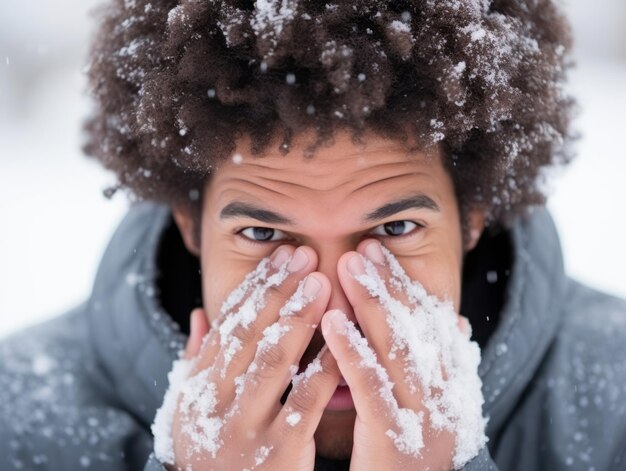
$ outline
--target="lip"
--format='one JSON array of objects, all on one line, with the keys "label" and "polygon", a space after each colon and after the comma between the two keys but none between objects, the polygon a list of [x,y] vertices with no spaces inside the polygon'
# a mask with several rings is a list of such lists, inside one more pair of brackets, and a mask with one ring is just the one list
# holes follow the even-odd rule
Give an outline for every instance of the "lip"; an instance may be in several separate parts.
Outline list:
[{"label": "lip", "polygon": [[328,403],[325,409],[327,410],[338,411],[349,410],[354,409],[354,404],[349,386],[338,386]]}]

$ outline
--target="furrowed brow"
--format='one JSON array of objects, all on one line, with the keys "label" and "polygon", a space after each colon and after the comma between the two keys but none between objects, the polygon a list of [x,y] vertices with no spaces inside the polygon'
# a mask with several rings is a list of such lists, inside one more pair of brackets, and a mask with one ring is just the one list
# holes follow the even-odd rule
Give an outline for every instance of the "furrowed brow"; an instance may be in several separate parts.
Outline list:
[{"label": "furrowed brow", "polygon": [[364,217],[364,221],[369,223],[384,219],[407,209],[427,209],[433,211],[440,212],[440,208],[433,199],[423,194],[417,194],[387,203],[369,213]]},{"label": "furrowed brow", "polygon": [[276,224],[295,225],[292,220],[273,211],[261,208],[248,203],[233,201],[225,206],[220,213],[220,219],[222,220],[241,217],[248,217],[269,224]]}]

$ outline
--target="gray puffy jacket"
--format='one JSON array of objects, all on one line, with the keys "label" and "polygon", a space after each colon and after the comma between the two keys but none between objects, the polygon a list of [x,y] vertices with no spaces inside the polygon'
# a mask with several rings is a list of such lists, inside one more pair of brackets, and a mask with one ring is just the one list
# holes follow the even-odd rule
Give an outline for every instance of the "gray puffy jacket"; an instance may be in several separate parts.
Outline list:
[{"label": "gray puffy jacket", "polygon": [[[167,387],[167,373],[187,339],[160,303],[156,281],[159,274],[157,253],[163,232],[172,222],[168,207],[142,202],[131,209],[112,239],[101,262],[90,299],[66,314],[5,339],[0,344],[0,470],[29,469],[68,470],[163,470],[151,454],[152,444],[150,425]],[[518,222],[510,232],[514,260],[506,287],[506,295],[496,328],[485,345],[480,368],[488,427],[489,445],[464,470],[626,470],[626,303],[578,284],[565,276],[558,237],[547,210],[537,210],[528,220]],[[316,469],[344,469],[346,464],[319,460]]]}]

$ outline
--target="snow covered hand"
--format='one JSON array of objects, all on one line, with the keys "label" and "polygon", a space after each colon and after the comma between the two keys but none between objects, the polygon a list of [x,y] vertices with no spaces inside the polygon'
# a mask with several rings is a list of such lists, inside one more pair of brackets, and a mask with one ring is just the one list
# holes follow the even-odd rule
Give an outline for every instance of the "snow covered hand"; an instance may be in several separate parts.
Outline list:
[{"label": "snow covered hand", "polygon": [[[170,386],[153,426],[156,457],[174,469],[192,469],[214,470],[234,469],[249,470],[276,469],[313,470],[315,458],[314,434],[326,405],[336,388],[340,378],[336,363],[326,346],[305,371],[296,375],[298,362],[311,339],[328,303],[330,295],[330,281],[320,273],[311,273],[317,265],[317,257],[312,248],[280,246],[271,259],[265,258],[259,264],[231,294],[222,305],[221,316],[209,331],[205,314],[194,311],[191,321],[192,329],[185,357],[177,362],[169,376]],[[293,387],[284,405],[279,400],[292,379]],[[198,340],[208,330],[203,341]]]},{"label": "snow covered hand", "polygon": [[351,469],[421,469],[442,470],[459,469],[477,454],[487,441],[484,431],[486,422],[482,415],[483,396],[477,370],[481,354],[476,343],[470,341],[470,329],[466,319],[455,313],[451,303],[442,301],[426,293],[422,285],[409,278],[393,255],[377,241],[360,244],[360,252],[347,252],[338,261],[339,280],[354,310],[360,331],[340,310],[330,311],[322,318],[322,333],[350,389],[357,413],[351,462]]}]

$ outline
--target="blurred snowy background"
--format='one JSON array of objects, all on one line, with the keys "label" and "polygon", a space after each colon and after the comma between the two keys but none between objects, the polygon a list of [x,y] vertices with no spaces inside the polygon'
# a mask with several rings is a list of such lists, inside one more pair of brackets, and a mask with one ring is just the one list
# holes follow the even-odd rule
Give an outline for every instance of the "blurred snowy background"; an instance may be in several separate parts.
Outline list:
[{"label": "blurred snowy background", "polygon": [[[108,240],[128,207],[122,194],[110,201],[103,198],[100,191],[115,179],[80,153],[80,122],[89,109],[82,72],[88,39],[93,24],[87,13],[97,2],[93,0],[19,1],[3,0],[0,7],[0,337],[27,325],[62,312],[89,296],[96,268]],[[569,1],[564,3],[574,27],[578,68],[571,77],[571,90],[578,98],[583,110],[577,124],[585,136],[579,144],[579,159],[554,181],[550,206],[560,230],[568,272],[582,282],[626,298],[626,147],[623,142],[626,131],[626,0]]]}]

